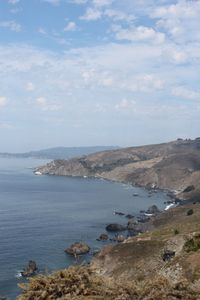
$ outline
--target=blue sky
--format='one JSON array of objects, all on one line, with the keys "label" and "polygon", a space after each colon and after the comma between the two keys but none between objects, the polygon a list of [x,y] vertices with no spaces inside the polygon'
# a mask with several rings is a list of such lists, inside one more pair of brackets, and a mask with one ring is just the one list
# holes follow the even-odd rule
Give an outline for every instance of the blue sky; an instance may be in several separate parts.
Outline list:
[{"label": "blue sky", "polygon": [[15,0],[0,0],[0,134],[1,138],[0,151],[23,151],[58,146],[118,145],[123,146],[138,145],[172,140],[181,137],[199,137],[200,118],[200,0],[186,1],[158,0]]}]

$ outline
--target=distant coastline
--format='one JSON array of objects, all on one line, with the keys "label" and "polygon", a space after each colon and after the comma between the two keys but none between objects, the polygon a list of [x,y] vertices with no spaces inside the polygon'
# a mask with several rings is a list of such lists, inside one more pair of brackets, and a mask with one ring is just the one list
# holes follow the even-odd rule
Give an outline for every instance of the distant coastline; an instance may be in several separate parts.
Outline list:
[{"label": "distant coastline", "polygon": [[188,139],[184,140],[180,139],[167,143],[135,147],[123,148],[100,152],[67,160],[55,160],[34,170],[42,174],[63,176],[90,177],[101,178],[113,181],[126,183],[151,189],[158,189],[171,191],[177,199],[184,200],[198,201],[200,193],[199,183],[200,179],[200,138],[193,140]]},{"label": "distant coastline", "polygon": [[117,146],[90,146],[86,147],[58,147],[50,148],[36,151],[32,151],[21,153],[0,152],[0,157],[13,158],[27,158],[48,159],[68,159],[79,156],[92,154],[97,152],[110,150],[119,149],[119,147]]}]

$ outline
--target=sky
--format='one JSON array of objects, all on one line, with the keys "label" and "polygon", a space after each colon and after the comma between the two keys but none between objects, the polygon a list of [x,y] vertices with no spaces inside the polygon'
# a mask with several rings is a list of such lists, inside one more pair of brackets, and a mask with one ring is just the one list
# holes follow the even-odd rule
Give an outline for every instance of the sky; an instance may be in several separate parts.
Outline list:
[{"label": "sky", "polygon": [[169,141],[179,138],[194,138],[200,135],[200,0],[29,0],[0,0],[0,151],[20,152],[58,146],[83,146],[108,145],[131,146]]}]

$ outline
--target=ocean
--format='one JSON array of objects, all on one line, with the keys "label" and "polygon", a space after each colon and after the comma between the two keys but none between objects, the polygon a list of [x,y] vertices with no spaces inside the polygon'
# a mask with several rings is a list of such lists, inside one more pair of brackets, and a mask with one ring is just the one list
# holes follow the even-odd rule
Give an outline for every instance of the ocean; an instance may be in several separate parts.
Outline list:
[{"label": "ocean", "polygon": [[[33,174],[33,168],[47,162],[39,159],[26,159],[0,158],[0,296],[3,296],[10,300],[16,299],[20,292],[18,284],[26,280],[19,276],[21,271],[27,264],[29,260],[35,260],[41,273],[48,273],[58,269],[63,268],[76,263],[73,258],[65,254],[64,250],[71,244],[77,241],[84,241],[89,244],[94,252],[103,246],[106,243],[96,241],[99,235],[105,232],[106,225],[113,222],[123,224],[127,224],[127,219],[113,214],[115,210],[130,214],[138,214],[140,210],[144,210],[155,203],[161,209],[165,208],[164,202],[168,200],[167,194],[159,191],[148,198],[148,192],[144,189],[123,184],[110,182],[103,180],[83,178],[76,178],[52,176],[37,176]],[[90,260],[91,256],[90,254],[82,259]],[[138,194],[138,196],[133,196],[133,194]]]}]

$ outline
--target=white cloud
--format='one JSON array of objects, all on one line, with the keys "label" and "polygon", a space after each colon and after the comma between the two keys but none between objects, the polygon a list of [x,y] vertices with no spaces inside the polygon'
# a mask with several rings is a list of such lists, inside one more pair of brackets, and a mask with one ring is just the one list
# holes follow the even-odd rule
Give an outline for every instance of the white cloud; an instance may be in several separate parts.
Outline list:
[{"label": "white cloud", "polygon": [[182,49],[178,47],[170,45],[171,46],[166,46],[163,50],[163,59],[166,59],[172,63],[177,64],[177,65],[180,64],[180,65],[189,62],[189,59],[192,59],[192,53],[188,54],[186,49]]},{"label": "white cloud", "polygon": [[[101,18],[104,14],[104,9],[112,4],[113,0],[91,0],[90,4],[87,8],[86,13],[82,16],[80,18],[81,20],[90,21],[95,21]],[[119,18],[119,12],[115,12],[115,16],[117,19],[117,13]],[[112,17],[114,17],[114,12],[113,10]],[[109,14],[108,12],[107,15]],[[111,12],[110,13],[111,15]]]},{"label": "white cloud", "polygon": [[101,7],[108,6],[112,4],[113,0],[92,0],[93,5],[99,7]]},{"label": "white cloud", "polygon": [[32,82],[28,82],[26,85],[26,90],[29,91],[34,91],[35,90],[35,86]]},{"label": "white cloud", "polygon": [[65,28],[64,27],[64,31],[75,31],[77,28],[77,26],[75,22],[69,22]]},{"label": "white cloud", "polygon": [[46,30],[42,27],[39,27],[38,29],[38,33],[42,34],[43,35],[47,35],[47,34]]},{"label": "white cloud", "polygon": [[157,20],[157,27],[165,30],[169,37],[179,43],[185,43],[190,41],[199,40],[200,42],[199,26],[200,28],[200,21],[199,17],[200,13],[200,0],[194,1],[179,0],[176,4],[165,5],[163,6],[154,7],[150,15],[151,18]]},{"label": "white cloud", "polygon": [[7,28],[11,30],[12,31],[19,32],[23,29],[22,28],[20,24],[15,22],[16,21],[3,21],[1,22],[0,23],[0,27],[5,28]]},{"label": "white cloud", "polygon": [[172,94],[175,96],[180,97],[185,99],[196,100],[200,100],[200,91],[193,90],[183,86],[178,86],[180,87],[176,87],[172,89]]},{"label": "white cloud", "polygon": [[155,18],[165,18],[167,19],[172,17],[173,18],[193,18],[196,16],[200,17],[199,16],[200,10],[200,2],[199,0],[195,1],[179,0],[176,4],[172,4],[167,6],[156,7],[151,15]]},{"label": "white cloud", "polygon": [[115,33],[117,40],[125,40],[133,42],[146,42],[163,43],[165,40],[165,34],[154,30],[153,28],[149,27],[142,26],[130,28],[125,29],[120,26],[113,26],[112,28]]},{"label": "white cloud", "polygon": [[36,100],[37,105],[43,110],[46,111],[57,111],[61,109],[61,106],[55,103],[49,103],[45,97],[38,97]]},{"label": "white cloud", "polygon": [[69,2],[76,4],[85,4],[89,1],[87,0],[72,0]]},{"label": "white cloud", "polygon": [[117,104],[116,104],[114,108],[119,111],[126,110],[124,111],[128,110],[127,111],[133,110],[136,103],[135,101],[131,101],[126,99],[125,97],[124,99],[123,99]]},{"label": "white cloud", "polygon": [[5,105],[6,107],[7,101],[6,97],[4,97],[0,96],[0,108],[4,107]]},{"label": "white cloud", "polygon": [[132,14],[128,14],[119,10],[110,9],[106,9],[104,12],[104,16],[105,16],[112,19],[114,21],[123,21],[130,22],[136,19],[136,17]]},{"label": "white cloud", "polygon": [[164,87],[164,80],[163,80],[152,74],[142,74],[144,75],[139,75],[134,77],[130,77],[130,78],[126,80],[121,82],[121,84],[120,84],[123,89],[127,89],[134,92],[142,92],[147,93],[149,92],[162,90]]},{"label": "white cloud", "polygon": [[102,11],[97,8],[91,8],[89,7],[86,11],[86,13],[82,16],[79,18],[82,20],[88,21],[92,21],[100,19],[102,16]]}]

